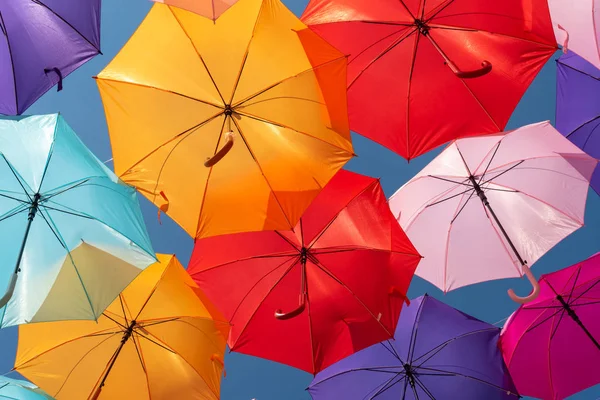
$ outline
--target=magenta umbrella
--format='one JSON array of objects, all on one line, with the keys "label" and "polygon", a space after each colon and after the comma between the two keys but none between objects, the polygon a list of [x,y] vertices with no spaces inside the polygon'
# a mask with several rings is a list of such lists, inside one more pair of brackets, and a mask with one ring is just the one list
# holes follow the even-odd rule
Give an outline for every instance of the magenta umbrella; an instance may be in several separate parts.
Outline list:
[{"label": "magenta umbrella", "polygon": [[426,167],[396,192],[389,201],[392,212],[423,257],[415,273],[446,292],[464,286],[484,281],[526,275],[535,289],[530,296],[522,298],[509,291],[511,298],[520,303],[532,300],[539,289],[529,267],[557,243],[583,225],[585,208],[590,178],[598,161],[587,155],[559,133],[547,121],[526,126],[507,133],[455,140]]},{"label": "magenta umbrella", "polygon": [[500,343],[504,358],[517,389],[523,395],[546,399],[561,399],[600,383],[600,292],[600,252],[590,258],[572,266],[550,274],[542,275],[540,281],[541,291],[539,296],[535,301],[522,306],[510,317],[502,331]]}]

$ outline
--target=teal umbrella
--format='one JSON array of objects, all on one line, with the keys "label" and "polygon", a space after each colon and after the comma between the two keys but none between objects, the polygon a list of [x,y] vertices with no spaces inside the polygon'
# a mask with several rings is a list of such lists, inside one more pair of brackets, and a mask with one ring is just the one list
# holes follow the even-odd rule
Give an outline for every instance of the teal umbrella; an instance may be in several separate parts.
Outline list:
[{"label": "teal umbrella", "polygon": [[48,400],[53,398],[49,396],[36,386],[27,381],[8,378],[6,377],[0,376],[0,400],[10,399],[19,400]]},{"label": "teal umbrella", "polygon": [[[0,119],[0,297],[0,327],[24,323],[72,319],[97,319],[104,310],[142,269],[155,261],[154,253],[143,221],[134,188],[125,185],[101,162],[84,145],[59,114]],[[2,288],[7,288],[2,297]]]}]

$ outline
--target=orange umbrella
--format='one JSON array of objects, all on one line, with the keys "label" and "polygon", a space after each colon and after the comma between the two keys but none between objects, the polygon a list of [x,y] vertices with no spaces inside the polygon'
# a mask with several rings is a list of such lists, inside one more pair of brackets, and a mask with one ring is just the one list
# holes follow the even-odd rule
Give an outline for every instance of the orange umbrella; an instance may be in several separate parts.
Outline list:
[{"label": "orange umbrella", "polygon": [[346,57],[311,31],[278,0],[241,0],[214,23],[192,12],[162,4],[155,4],[141,26],[122,50],[97,78],[107,117],[116,173],[127,183],[132,184],[195,238],[248,231],[292,229],[306,208],[330,179],[353,155],[347,116],[346,93]]},{"label": "orange umbrella", "polygon": [[174,256],[158,254],[159,261],[146,269],[132,282],[106,310],[97,321],[73,321],[38,323],[19,326],[19,340],[14,369],[57,399],[191,399],[218,400],[224,355],[229,325],[204,296]]}]

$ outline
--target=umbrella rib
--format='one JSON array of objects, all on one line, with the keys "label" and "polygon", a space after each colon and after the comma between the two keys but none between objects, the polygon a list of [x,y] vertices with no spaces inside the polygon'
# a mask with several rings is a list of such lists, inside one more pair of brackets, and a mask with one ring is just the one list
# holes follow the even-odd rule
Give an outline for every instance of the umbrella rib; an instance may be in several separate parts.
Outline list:
[{"label": "umbrella rib", "polygon": [[[572,70],[587,76],[588,77],[595,80],[600,81],[600,78],[596,77],[574,67],[563,62],[559,59],[556,60],[557,63],[562,65]],[[600,116],[596,116],[598,117],[595,117],[591,120],[586,122],[585,124],[594,120],[600,118]]]},{"label": "umbrella rib", "polygon": [[[293,76],[289,76],[276,82],[245,98],[240,100],[231,106],[233,108],[237,108],[244,105],[244,104],[253,99],[278,86],[288,81],[299,77],[303,75],[308,73],[313,72],[320,68],[339,61],[346,59],[346,56],[342,56],[332,59],[323,63],[304,70],[299,72]],[[303,100],[309,100],[308,98]]]},{"label": "umbrella rib", "polygon": [[[315,386],[341,376],[344,375],[359,371],[376,372],[383,372],[374,370],[376,369],[391,368],[401,368],[399,367],[376,366],[374,367],[367,367],[353,368],[336,373],[319,381],[313,381],[310,386]],[[401,373],[405,373],[402,370]]]},{"label": "umbrella rib", "polygon": [[12,200],[22,203],[27,204],[29,204],[29,202],[13,197],[0,193],[0,197],[6,198]]},{"label": "umbrella rib", "polygon": [[[380,342],[381,345],[396,358],[400,361],[401,364],[405,364],[404,361],[403,362],[400,356],[399,356],[390,340],[385,340],[387,341]],[[391,346],[389,348],[384,344],[387,343]]]},{"label": "umbrella rib", "polygon": [[566,314],[566,310],[563,308],[561,311],[560,316],[557,323],[555,325],[553,320],[553,325],[554,325],[551,330],[550,339],[551,340],[553,339],[556,334],[564,316]]},{"label": "umbrella rib", "polygon": [[29,210],[29,207],[21,205],[20,205],[4,214],[5,215],[0,216],[0,222],[1,222],[19,214],[25,211]]},{"label": "umbrella rib", "polygon": [[224,105],[227,104],[217,85],[204,60],[194,43],[189,34],[177,16],[176,16],[171,7],[168,7],[175,20],[176,20],[181,29],[189,40],[190,44],[198,56],[205,69],[211,80]]},{"label": "umbrella rib", "polygon": [[452,338],[446,341],[441,343],[437,346],[413,360],[411,362],[413,365],[420,361],[423,357],[428,357],[419,364],[415,368],[419,368],[437,354],[444,348],[450,344],[454,341],[476,334],[487,332],[496,331],[499,329],[495,327],[491,328],[487,328],[469,332]]},{"label": "umbrella rib", "polygon": [[[177,354],[175,351],[160,343],[150,338],[149,336],[136,332],[136,334],[137,336],[145,339],[169,352],[173,354]],[[155,336],[153,335],[152,335],[153,337]]]},{"label": "umbrella rib", "polygon": [[409,256],[420,257],[414,253],[412,253],[401,251],[382,249],[375,248],[366,246],[355,246],[351,248],[339,248],[333,247],[319,248],[314,250],[311,254],[317,255],[341,253],[347,252],[360,251],[366,251],[383,252]]},{"label": "umbrella rib", "polygon": [[[600,280],[597,280],[596,282],[591,285],[574,299],[573,301],[575,301],[582,297],[583,296],[587,293],[594,287],[600,283]],[[586,282],[581,285],[577,287],[579,287],[583,286]]]},{"label": "umbrella rib", "polygon": [[438,374],[417,373],[420,375],[429,376],[427,375],[436,376],[454,376],[472,380],[476,381],[497,389],[507,392],[511,395],[518,395],[515,393],[511,392],[505,388],[486,381],[482,379],[478,378],[472,376],[459,373],[442,370],[433,368],[425,367],[420,367],[419,369],[428,371],[437,372]]},{"label": "umbrella rib", "polygon": [[451,196],[437,201],[433,203],[427,204],[426,207],[431,207],[439,204],[465,194],[469,192],[474,192],[474,190],[471,186],[471,188],[464,190],[466,191],[460,192]]},{"label": "umbrella rib", "polygon": [[153,326],[162,324],[176,321],[180,319],[180,317],[176,317],[164,320],[163,320],[147,323],[141,323],[140,326],[145,329],[145,328]]},{"label": "umbrella rib", "polygon": [[[414,384],[410,385],[410,386],[412,390],[416,400],[419,400],[419,398],[417,390],[415,385]],[[417,381],[416,376],[414,377],[415,381],[416,383]],[[420,385],[419,386],[420,388]]]},{"label": "umbrella rib", "polygon": [[456,181],[438,176],[434,175],[427,175],[427,177],[428,177],[456,184],[466,186],[472,189],[473,188],[472,184],[468,183],[469,182],[468,178],[465,178],[462,182]]},{"label": "umbrella rib", "polygon": [[135,349],[143,371],[147,376],[147,372],[145,364],[142,358],[141,351],[141,350],[138,346],[135,336],[132,339]]},{"label": "umbrella rib", "polygon": [[[275,230],[274,232],[291,246],[297,251],[299,252],[302,250],[299,248],[291,241],[279,232],[280,231]],[[300,218],[300,222],[299,220],[301,233],[302,241],[303,239],[303,235],[301,226],[302,220],[302,218]],[[302,245],[303,247],[303,242]]]},{"label": "umbrella rib", "polygon": [[127,327],[108,315],[107,312],[108,311],[106,311],[101,314],[116,324],[120,327],[126,330],[127,328]]},{"label": "umbrella rib", "polygon": [[486,184],[491,182],[495,184],[496,183],[492,182],[494,180],[512,170],[524,162],[526,160],[521,160],[518,162],[516,162],[516,164],[499,173],[495,176],[486,180],[482,183],[480,184]]},{"label": "umbrella rib", "polygon": [[10,163],[2,153],[0,153],[0,154],[13,174],[15,178],[19,184],[30,201],[30,203],[34,203],[32,198],[27,191],[27,190],[24,185],[19,178],[18,174]]},{"label": "umbrella rib", "polygon": [[174,91],[162,88],[141,83],[125,81],[109,78],[104,77],[100,76],[101,77],[95,77],[97,80],[127,85],[135,86],[147,89],[151,89],[159,91],[167,94],[171,94],[201,103],[207,105],[223,110],[223,106],[207,101],[203,100],[193,97]]},{"label": "umbrella rib", "polygon": [[[71,182],[66,184],[61,187],[61,190],[55,193],[47,192],[48,193],[52,193],[46,195],[43,200],[47,201],[51,199],[56,196],[75,188],[88,182],[91,178],[84,178],[84,179],[77,181],[75,181],[75,183]],[[72,186],[68,187],[63,187],[70,184],[74,184]],[[52,190],[55,190],[59,188],[56,188]]]},{"label": "umbrella rib", "polygon": [[[403,375],[404,371],[397,373],[383,384],[374,394],[370,395],[369,400],[370,400],[374,399],[393,387],[407,377]],[[399,378],[396,382],[392,382],[397,378],[400,377]]]},{"label": "umbrella rib", "polygon": [[129,326],[130,324],[130,323],[127,318],[127,315],[125,311],[124,305],[122,300],[122,296],[121,292],[118,296],[121,307],[123,314],[123,316],[125,320],[126,325]]},{"label": "umbrella rib", "polygon": [[[418,377],[418,376],[419,375],[415,374],[414,378],[417,384],[425,393],[431,400],[436,400],[432,393],[429,390],[421,381]],[[416,393],[416,387],[415,389],[415,395]]]},{"label": "umbrella rib", "polygon": [[[540,316],[536,318],[537,319],[532,322],[532,324],[523,332],[528,333],[537,328],[556,316],[557,315],[565,308],[562,307],[558,309],[557,309],[552,313],[551,314],[540,321],[539,318],[545,313],[540,313]],[[524,308],[527,309],[529,308]]]},{"label": "umbrella rib", "polygon": [[414,21],[416,18],[412,13],[404,2],[404,0],[399,0],[399,1],[401,4],[409,14]]},{"label": "umbrella rib", "polygon": [[229,266],[233,264],[236,264],[240,262],[252,260],[259,260],[275,258],[280,258],[287,257],[288,259],[299,256],[296,252],[288,254],[286,253],[277,254],[273,254],[254,256],[232,260],[233,261],[228,261],[220,264],[214,265],[210,267],[197,272],[190,273],[190,276],[195,277],[201,275],[206,272],[215,269]]},{"label": "umbrella rib", "polygon": [[45,209],[62,213],[82,218],[95,220],[95,218],[84,214],[81,214],[74,212],[62,210],[42,204],[39,206]]},{"label": "umbrella rib", "polygon": [[439,4],[438,6],[431,11],[432,15],[426,19],[425,23],[427,24],[440,13],[455,1],[453,0],[449,0],[444,3]]},{"label": "umbrella rib", "polygon": [[[480,176],[478,183],[480,186],[489,168],[499,149],[501,142],[502,144],[502,139],[497,142],[497,143],[493,152],[483,172]],[[476,173],[479,167],[478,166],[475,170]]]},{"label": "umbrella rib", "polygon": [[471,193],[465,202],[455,215],[451,221],[450,223],[453,224],[456,220],[458,217],[466,207],[469,202],[473,197],[474,193],[475,195],[475,190],[472,190]]},{"label": "umbrella rib", "polygon": [[[406,31],[406,28],[415,26],[414,23],[406,24],[396,24],[392,24],[402,26],[402,28],[387,35],[377,40],[371,44],[367,46],[358,53],[352,56],[352,59],[348,61],[348,65],[354,61],[367,51],[376,45],[389,38],[401,32]],[[385,22],[367,21],[355,21],[360,22],[378,24],[386,24]]]},{"label": "umbrella rib", "polygon": [[[367,63],[356,75],[351,82],[348,83],[347,88],[349,91],[352,86],[362,75],[365,71],[373,65],[381,58],[406,39],[410,37],[413,33],[418,32],[418,28],[416,27],[405,35],[396,40],[380,53],[372,60]],[[402,31],[406,31],[408,29],[403,29],[395,33],[398,33]]]},{"label": "umbrella rib", "polygon": [[236,127],[240,134],[241,138],[253,159],[258,167],[265,182],[269,188],[276,202],[290,229],[294,227],[284,209],[278,197],[274,194],[275,192],[272,187],[265,174],[259,162],[245,137],[241,128],[236,120],[232,119]]},{"label": "umbrella rib", "polygon": [[[299,134],[309,137],[313,139],[324,143],[330,146],[343,151],[347,153],[351,153],[348,150],[338,146],[323,139],[312,135],[306,132],[298,130],[272,120],[268,119],[244,112],[236,112],[236,113],[242,116],[264,123],[287,129]],[[336,133],[338,133],[332,130],[334,129],[328,128],[327,129],[331,130]]]},{"label": "umbrella rib", "polygon": [[313,340],[313,332],[311,315],[310,294],[308,287],[306,284],[306,303],[308,322],[309,331],[309,335],[311,354],[311,358],[312,370],[313,374],[317,372],[317,369],[315,363],[315,352]]},{"label": "umbrella rib", "polygon": [[345,289],[346,289],[359,304],[363,308],[364,308],[384,331],[389,337],[393,337],[393,333],[390,333],[387,328],[381,323],[373,313],[361,299],[343,282],[334,274],[326,267],[324,265],[321,260],[316,259],[312,262]]},{"label": "umbrella rib", "polygon": [[424,304],[429,297],[425,296],[420,304],[415,316],[415,322],[412,328],[407,357],[407,363],[412,364],[413,360],[414,350],[416,343],[418,325]]},{"label": "umbrella rib", "polygon": [[67,25],[81,37],[89,44],[100,54],[102,54],[101,50],[97,47],[86,37],[77,29],[69,22],[66,20],[47,5],[42,2],[42,0],[30,0],[34,3],[38,4],[42,6],[48,10]]},{"label": "umbrella rib", "polygon": [[19,107],[18,94],[16,78],[16,71],[14,63],[10,41],[8,33],[8,28],[6,27],[1,11],[0,14],[0,22],[4,28],[4,36],[5,34],[8,49],[8,53],[11,63],[11,69],[13,81],[13,86],[15,97],[15,106],[16,114],[20,116]]},{"label": "umbrella rib", "polygon": [[132,320],[138,320],[141,314],[151,298],[157,289],[164,276],[166,272],[169,267],[167,266],[162,272],[159,278],[154,285],[148,296],[142,305],[138,313],[134,319]]}]

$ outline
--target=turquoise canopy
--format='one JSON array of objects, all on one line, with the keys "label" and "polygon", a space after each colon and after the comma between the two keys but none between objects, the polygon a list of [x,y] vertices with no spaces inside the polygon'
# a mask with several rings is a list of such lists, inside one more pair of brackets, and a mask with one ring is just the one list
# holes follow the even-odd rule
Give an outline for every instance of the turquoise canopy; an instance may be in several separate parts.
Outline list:
[{"label": "turquoise canopy", "polygon": [[48,400],[53,398],[49,396],[36,386],[27,381],[8,378],[0,375],[0,400],[10,399],[19,400]]},{"label": "turquoise canopy", "polygon": [[32,322],[72,319],[97,319],[104,310],[142,269],[156,260],[142,217],[135,190],[124,184],[101,162],[91,153],[59,114],[0,119],[0,297],[0,307],[0,327]]}]

